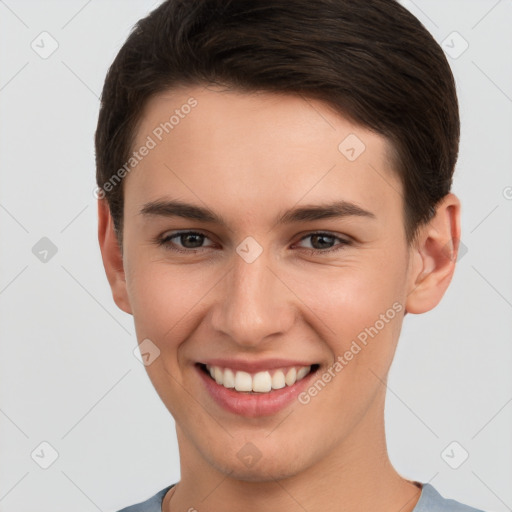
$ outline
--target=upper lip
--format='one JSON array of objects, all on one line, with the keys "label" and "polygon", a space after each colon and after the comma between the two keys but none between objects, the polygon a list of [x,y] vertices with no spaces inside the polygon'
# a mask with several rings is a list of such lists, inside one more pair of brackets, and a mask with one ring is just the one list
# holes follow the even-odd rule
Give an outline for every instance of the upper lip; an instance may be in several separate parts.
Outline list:
[{"label": "upper lip", "polygon": [[210,366],[214,366],[253,373],[260,371],[283,368],[311,366],[315,363],[287,359],[277,358],[258,360],[226,359],[216,358],[203,361],[200,363]]}]

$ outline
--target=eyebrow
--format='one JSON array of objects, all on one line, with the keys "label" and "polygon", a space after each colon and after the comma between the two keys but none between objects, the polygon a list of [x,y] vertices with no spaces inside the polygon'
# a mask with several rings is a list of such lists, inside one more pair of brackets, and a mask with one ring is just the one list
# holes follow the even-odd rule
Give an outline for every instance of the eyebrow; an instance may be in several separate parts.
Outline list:
[{"label": "eyebrow", "polygon": [[[324,219],[350,217],[354,216],[375,219],[375,214],[362,208],[355,204],[344,200],[340,200],[324,204],[306,205],[288,210],[278,215],[273,226],[304,222],[310,222]],[[220,215],[208,208],[191,204],[176,200],[163,200],[163,199],[146,203],[140,211],[140,215],[147,216],[178,217],[186,219],[227,226],[226,220]]]}]

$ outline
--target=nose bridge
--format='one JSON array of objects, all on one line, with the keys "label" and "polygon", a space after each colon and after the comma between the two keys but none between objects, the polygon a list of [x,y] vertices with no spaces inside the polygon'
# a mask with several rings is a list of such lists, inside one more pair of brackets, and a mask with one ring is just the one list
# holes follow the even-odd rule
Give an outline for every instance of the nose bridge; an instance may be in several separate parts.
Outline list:
[{"label": "nose bridge", "polygon": [[244,245],[240,244],[233,258],[231,271],[227,274],[222,291],[222,296],[217,304],[217,309],[213,317],[213,328],[229,336],[232,340],[241,345],[256,346],[269,336],[285,332],[292,325],[294,314],[293,309],[287,301],[285,287],[275,275],[276,271],[273,267],[270,255],[263,251],[254,259],[245,257],[243,251]]}]

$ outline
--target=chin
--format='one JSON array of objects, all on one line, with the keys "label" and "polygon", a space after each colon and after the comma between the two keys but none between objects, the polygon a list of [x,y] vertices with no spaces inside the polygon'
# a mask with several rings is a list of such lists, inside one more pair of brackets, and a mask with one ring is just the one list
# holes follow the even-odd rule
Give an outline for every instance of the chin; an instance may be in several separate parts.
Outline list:
[{"label": "chin", "polygon": [[292,451],[285,453],[276,453],[275,451],[269,450],[267,454],[261,452],[260,457],[246,463],[246,467],[244,467],[243,451],[241,456],[236,452],[228,460],[225,453],[218,459],[211,459],[212,454],[209,455],[210,463],[217,468],[218,471],[227,475],[236,480],[250,482],[267,482],[289,478],[301,473],[306,468],[302,457],[299,461]]},{"label": "chin", "polygon": [[258,482],[262,483],[291,478],[300,472],[300,469],[293,470],[289,467],[277,467],[273,462],[272,467],[266,468],[262,465],[251,469],[232,468],[228,467],[224,472],[235,480],[249,482]]}]

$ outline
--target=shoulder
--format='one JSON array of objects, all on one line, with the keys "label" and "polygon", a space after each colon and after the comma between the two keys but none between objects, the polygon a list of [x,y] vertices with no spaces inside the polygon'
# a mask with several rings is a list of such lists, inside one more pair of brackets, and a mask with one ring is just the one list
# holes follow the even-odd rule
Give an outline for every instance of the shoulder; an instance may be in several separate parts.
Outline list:
[{"label": "shoulder", "polygon": [[172,484],[161,490],[147,500],[124,508],[117,512],[161,512],[162,501],[165,495],[169,489],[176,484]]},{"label": "shoulder", "polygon": [[484,512],[480,510],[461,503],[455,500],[444,498],[432,485],[425,483],[423,486],[422,492],[419,500],[413,512]]}]

